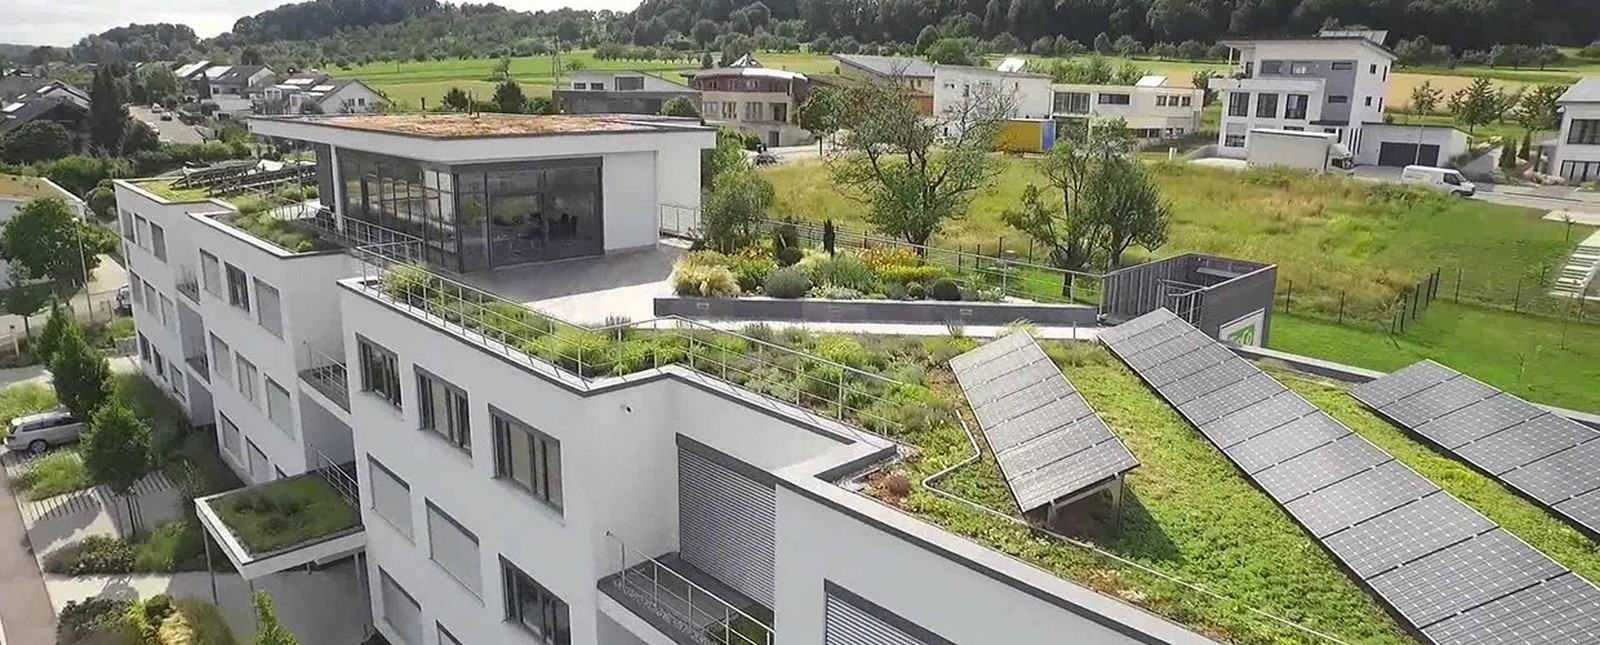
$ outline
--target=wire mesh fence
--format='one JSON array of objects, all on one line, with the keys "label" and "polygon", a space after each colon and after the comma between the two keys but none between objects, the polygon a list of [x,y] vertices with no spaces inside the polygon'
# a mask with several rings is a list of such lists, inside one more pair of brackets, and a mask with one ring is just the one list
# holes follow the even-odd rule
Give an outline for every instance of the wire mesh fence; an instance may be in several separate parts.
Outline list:
[{"label": "wire mesh fence", "polygon": [[1323,297],[1313,304],[1307,304],[1293,279],[1281,279],[1276,300],[1276,312],[1310,316],[1344,325],[1381,330],[1390,335],[1404,335],[1425,321],[1434,303],[1445,302],[1564,322],[1591,324],[1600,324],[1600,303],[1578,293],[1565,293],[1555,289],[1555,274],[1549,266],[1538,266],[1514,275],[1459,267],[1436,267],[1416,282],[1399,287],[1396,297],[1386,305],[1376,310],[1358,304],[1348,291],[1339,291],[1334,298]]}]

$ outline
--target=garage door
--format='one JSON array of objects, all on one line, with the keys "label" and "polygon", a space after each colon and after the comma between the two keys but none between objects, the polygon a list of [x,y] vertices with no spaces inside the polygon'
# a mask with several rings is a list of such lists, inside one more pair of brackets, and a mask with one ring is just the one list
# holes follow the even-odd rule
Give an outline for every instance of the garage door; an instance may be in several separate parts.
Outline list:
[{"label": "garage door", "polygon": [[775,495],[773,486],[756,481],[750,477],[700,455],[680,445],[678,453],[679,476],[680,552],[684,559],[735,590],[768,607],[773,603],[775,540]]},{"label": "garage door", "polygon": [[1419,156],[1418,151],[1418,144],[1410,143],[1384,142],[1380,146],[1378,165],[1400,167],[1411,165],[1437,166],[1439,162],[1440,146],[1423,144]]}]

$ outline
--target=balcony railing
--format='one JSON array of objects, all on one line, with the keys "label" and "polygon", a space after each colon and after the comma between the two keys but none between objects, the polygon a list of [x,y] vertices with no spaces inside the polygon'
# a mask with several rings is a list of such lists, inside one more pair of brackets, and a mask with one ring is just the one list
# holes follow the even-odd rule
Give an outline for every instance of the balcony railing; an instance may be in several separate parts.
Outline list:
[{"label": "balcony railing", "polygon": [[685,645],[772,645],[776,639],[770,621],[757,618],[658,560],[637,552],[609,531],[607,535],[622,558],[622,570],[601,581],[603,591],[634,608],[649,613],[641,616],[674,640]]},{"label": "balcony railing", "polygon": [[358,471],[354,462],[336,462],[314,446],[310,448],[315,456],[315,473],[325,481],[352,506],[360,508]]},{"label": "balcony railing", "polygon": [[307,344],[305,349],[310,367],[299,372],[302,379],[347,412],[349,408],[348,375],[346,366],[343,361],[327,354]]},{"label": "balcony railing", "polygon": [[204,352],[199,352],[186,357],[185,361],[200,377],[204,381],[209,383],[209,369],[207,356]]}]

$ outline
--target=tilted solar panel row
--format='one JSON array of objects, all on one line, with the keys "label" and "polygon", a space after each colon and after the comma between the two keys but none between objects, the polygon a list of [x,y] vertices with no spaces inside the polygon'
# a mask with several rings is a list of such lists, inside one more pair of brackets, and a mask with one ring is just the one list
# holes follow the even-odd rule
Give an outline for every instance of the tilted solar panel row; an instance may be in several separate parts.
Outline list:
[{"label": "tilted solar panel row", "polygon": [[1425,360],[1351,389],[1351,394],[1388,419],[1420,435],[1450,453],[1537,502],[1591,535],[1600,535],[1600,432],[1431,361]]},{"label": "tilted solar panel row", "polygon": [[1446,492],[1171,312],[1159,310],[1101,333],[1100,339],[1348,568],[1423,637],[1434,643],[1600,643],[1600,590]]},{"label": "tilted solar panel row", "polygon": [[1127,472],[1139,463],[1094,411],[1028,333],[1018,331],[950,359],[949,363],[1020,508],[1028,512],[1083,491]]}]

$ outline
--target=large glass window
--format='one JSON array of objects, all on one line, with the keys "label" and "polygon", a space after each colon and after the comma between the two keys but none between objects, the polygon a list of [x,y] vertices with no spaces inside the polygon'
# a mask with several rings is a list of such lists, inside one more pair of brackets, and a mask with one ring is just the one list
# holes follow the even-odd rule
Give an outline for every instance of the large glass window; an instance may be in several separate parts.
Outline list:
[{"label": "large glass window", "polygon": [[371,505],[376,512],[410,540],[412,536],[413,527],[409,485],[369,455],[368,459],[372,498]]},{"label": "large glass window", "polygon": [[258,279],[254,280],[257,299],[257,313],[259,324],[278,337],[282,338],[282,325],[280,295],[276,288]]},{"label": "large glass window", "polygon": [[1600,145],[1600,119],[1572,119],[1567,143],[1577,145]]},{"label": "large glass window", "polygon": [[506,614],[507,620],[516,622],[546,643],[554,645],[571,645],[568,605],[515,566],[502,558],[501,562],[505,591]]},{"label": "large glass window", "polygon": [[293,413],[290,396],[287,390],[269,376],[264,379],[265,385],[267,411],[270,420],[286,433],[293,435]]},{"label": "large glass window", "polygon": [[1297,119],[1298,120],[1307,118],[1307,108],[1309,100],[1308,95],[1296,94],[1288,94],[1286,98],[1284,119]]},{"label": "large glass window", "polygon": [[1278,96],[1276,93],[1261,93],[1257,95],[1257,101],[1256,116],[1260,118],[1277,118]]},{"label": "large glass window", "polygon": [[430,557],[474,594],[481,597],[481,576],[478,538],[448,514],[441,510],[430,501],[426,503],[429,539]]},{"label": "large glass window", "polygon": [[348,217],[369,222],[419,238],[423,241],[426,261],[454,269],[459,263],[453,175],[444,167],[425,165],[420,162],[350,150],[340,150],[339,161],[345,184],[345,212]]},{"label": "large glass window", "polygon": [[402,406],[402,398],[397,359],[393,353],[361,338],[358,342],[358,351],[363,390],[374,392],[397,408]]},{"label": "large glass window", "polygon": [[419,413],[422,428],[439,434],[470,454],[471,442],[469,405],[466,393],[419,368],[414,367],[418,390]]},{"label": "large glass window", "polygon": [[407,592],[385,571],[380,568],[380,588],[382,619],[391,626],[406,645],[422,645],[423,621],[419,603]]},{"label": "large glass window", "polygon": [[1090,110],[1090,94],[1086,92],[1056,92],[1054,98],[1054,112],[1065,114],[1087,114]]},{"label": "large glass window", "polygon": [[1245,117],[1249,115],[1249,110],[1250,94],[1247,92],[1229,92],[1228,116],[1237,117]]},{"label": "large glass window", "polygon": [[220,297],[222,294],[220,265],[217,256],[202,250],[200,252],[202,268],[202,280],[204,288],[210,293]]},{"label": "large glass window", "polygon": [[537,498],[559,511],[562,506],[561,462],[559,441],[505,415],[497,410],[491,409],[495,449],[496,476],[511,481],[526,489]]},{"label": "large glass window", "polygon": [[246,274],[240,269],[230,264],[225,264],[229,303],[246,311],[250,311],[249,283]]}]

